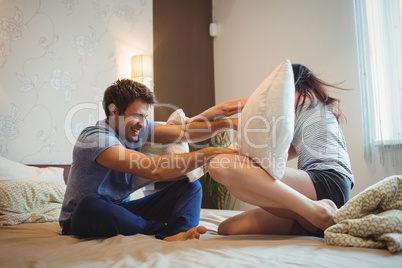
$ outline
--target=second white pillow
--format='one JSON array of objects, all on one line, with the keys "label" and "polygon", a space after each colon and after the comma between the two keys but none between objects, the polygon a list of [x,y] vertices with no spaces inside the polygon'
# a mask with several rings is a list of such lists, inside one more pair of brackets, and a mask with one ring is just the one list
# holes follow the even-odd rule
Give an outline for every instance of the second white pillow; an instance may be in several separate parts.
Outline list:
[{"label": "second white pillow", "polygon": [[[183,110],[179,109],[177,110],[171,114],[167,122],[167,125],[172,125],[170,124],[176,125],[180,124],[181,125],[185,124],[187,118],[186,117]],[[182,143],[177,143],[170,146],[166,148],[166,153],[177,154],[184,153],[188,153],[189,151],[189,147],[188,143],[184,142]],[[200,167],[188,173],[187,174],[187,178],[188,176],[190,182],[193,182],[197,180],[204,175],[203,167]]]},{"label": "second white pillow", "polygon": [[[149,142],[146,142],[141,149],[143,153],[150,157],[154,157],[159,156],[165,154],[180,154],[189,152],[189,146],[187,142],[179,143],[175,143],[167,146],[165,145],[157,144]],[[166,123],[168,125],[172,125],[185,124],[187,118],[186,117],[182,109],[178,109],[170,115]],[[200,178],[204,175],[203,167],[200,167],[186,174],[187,178],[188,176],[190,182],[194,182]]]}]

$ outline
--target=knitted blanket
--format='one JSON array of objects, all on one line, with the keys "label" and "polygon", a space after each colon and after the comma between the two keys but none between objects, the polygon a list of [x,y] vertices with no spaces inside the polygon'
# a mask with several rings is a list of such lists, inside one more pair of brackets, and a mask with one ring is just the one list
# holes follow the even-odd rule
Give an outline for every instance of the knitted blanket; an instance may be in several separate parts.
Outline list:
[{"label": "knitted blanket", "polygon": [[365,190],[351,199],[335,213],[334,220],[336,224],[326,229],[324,233],[324,238],[326,243],[331,245],[360,247],[373,248],[387,248],[392,253],[396,253],[402,250],[402,175],[386,178]]}]

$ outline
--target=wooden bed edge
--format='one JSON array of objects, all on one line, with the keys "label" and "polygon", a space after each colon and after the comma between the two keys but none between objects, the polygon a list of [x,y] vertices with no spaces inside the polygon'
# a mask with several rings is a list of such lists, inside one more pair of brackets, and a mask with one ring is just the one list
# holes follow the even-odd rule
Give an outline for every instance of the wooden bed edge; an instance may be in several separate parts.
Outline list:
[{"label": "wooden bed edge", "polygon": [[68,176],[70,171],[71,165],[63,164],[32,164],[28,166],[32,166],[41,168],[52,167],[63,168],[64,170],[63,174],[64,180],[67,183]]}]

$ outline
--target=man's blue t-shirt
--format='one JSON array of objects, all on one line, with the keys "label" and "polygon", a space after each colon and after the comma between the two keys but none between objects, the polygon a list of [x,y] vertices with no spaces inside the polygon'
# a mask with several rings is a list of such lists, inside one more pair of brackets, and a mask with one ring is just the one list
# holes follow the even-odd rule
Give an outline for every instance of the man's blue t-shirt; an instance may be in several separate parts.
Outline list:
[{"label": "man's blue t-shirt", "polygon": [[[113,129],[107,123],[105,119],[97,122],[96,126],[88,127],[83,130],[78,138],[73,151],[73,162],[70,171],[65,195],[59,220],[61,227],[63,227],[64,222],[68,219],[78,203],[82,198],[91,193],[97,193],[106,196],[116,203],[124,202],[129,200],[129,195],[136,190],[145,186],[153,182],[152,180],[139,177],[131,174],[115,171],[98,164],[95,160],[104,150],[112,146],[120,145],[132,150],[141,151],[142,144],[149,139],[155,127],[155,122],[146,119],[146,127],[141,130],[137,142],[132,142],[122,141]],[[134,163],[135,159],[129,159]]]}]

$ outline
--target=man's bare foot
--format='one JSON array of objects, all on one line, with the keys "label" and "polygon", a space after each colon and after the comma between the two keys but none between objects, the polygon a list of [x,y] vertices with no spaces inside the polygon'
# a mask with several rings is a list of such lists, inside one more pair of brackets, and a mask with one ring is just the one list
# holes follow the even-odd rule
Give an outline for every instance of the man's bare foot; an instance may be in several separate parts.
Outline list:
[{"label": "man's bare foot", "polygon": [[201,234],[205,234],[207,231],[206,227],[202,226],[197,226],[199,227],[195,227],[185,232],[182,232],[172,236],[167,237],[162,240],[166,241],[170,241],[168,242],[175,241],[184,241],[190,239],[199,239],[199,238]]}]

